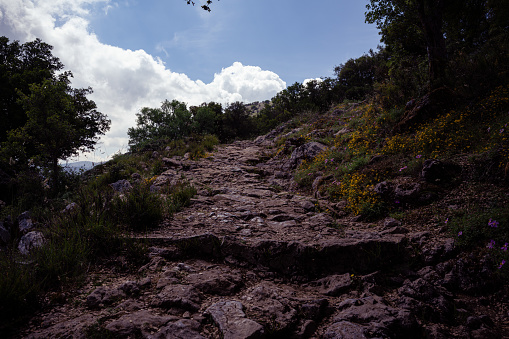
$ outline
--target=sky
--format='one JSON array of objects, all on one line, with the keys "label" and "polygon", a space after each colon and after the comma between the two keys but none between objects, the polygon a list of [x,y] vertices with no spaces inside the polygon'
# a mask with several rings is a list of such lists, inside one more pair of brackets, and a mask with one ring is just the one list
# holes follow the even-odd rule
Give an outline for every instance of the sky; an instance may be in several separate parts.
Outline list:
[{"label": "sky", "polygon": [[70,160],[102,161],[119,152],[124,154],[128,149],[127,128],[136,126],[136,114],[143,107],[159,107],[162,101],[175,99],[194,105],[212,101],[228,104],[237,101],[250,102],[270,99],[282,90],[296,82],[302,83],[309,79],[333,76],[334,67],[376,48],[380,43],[377,28],[364,22],[367,1],[351,0],[213,0],[211,13],[200,8],[201,0],[196,1],[196,6],[187,5],[185,0],[0,0],[0,35],[23,43],[38,38],[54,47],[53,54],[73,73],[72,86],[76,88],[92,87],[94,93],[88,96],[112,122],[110,131],[100,139],[95,151]]}]

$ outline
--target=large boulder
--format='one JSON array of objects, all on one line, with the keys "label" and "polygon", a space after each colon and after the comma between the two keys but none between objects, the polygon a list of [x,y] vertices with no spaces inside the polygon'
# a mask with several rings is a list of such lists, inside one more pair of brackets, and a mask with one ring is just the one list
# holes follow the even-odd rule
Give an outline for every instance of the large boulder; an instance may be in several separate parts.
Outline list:
[{"label": "large boulder", "polygon": [[327,149],[327,146],[317,142],[310,142],[296,148],[292,153],[290,159],[284,163],[282,168],[287,171],[292,170],[296,168],[305,160],[310,160],[314,159],[317,155]]},{"label": "large boulder", "polygon": [[124,179],[123,179],[109,185],[115,192],[124,193],[126,193],[132,189],[132,187],[129,181]]},{"label": "large boulder", "polygon": [[18,249],[22,255],[28,255],[31,250],[41,247],[44,243],[45,239],[42,233],[37,231],[31,231],[24,235],[20,240],[18,245]]}]

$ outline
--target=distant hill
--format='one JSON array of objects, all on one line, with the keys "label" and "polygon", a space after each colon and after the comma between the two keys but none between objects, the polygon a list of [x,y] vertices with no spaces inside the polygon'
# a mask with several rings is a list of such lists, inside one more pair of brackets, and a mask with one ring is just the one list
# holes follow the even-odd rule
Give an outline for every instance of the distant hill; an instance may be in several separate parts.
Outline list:
[{"label": "distant hill", "polygon": [[86,171],[91,169],[95,166],[101,164],[102,162],[83,161],[80,161],[76,162],[64,164],[62,166],[66,171],[73,172]]}]

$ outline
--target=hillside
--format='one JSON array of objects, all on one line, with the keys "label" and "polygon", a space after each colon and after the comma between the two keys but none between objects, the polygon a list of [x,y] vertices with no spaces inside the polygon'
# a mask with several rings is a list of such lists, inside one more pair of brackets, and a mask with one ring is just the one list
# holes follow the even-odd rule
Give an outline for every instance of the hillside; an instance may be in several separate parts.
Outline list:
[{"label": "hillside", "polygon": [[[384,110],[370,102],[339,105],[320,115],[300,115],[259,138],[219,145],[201,157],[174,155],[170,146],[153,153],[121,156],[89,173],[89,180],[117,181],[112,187],[128,198],[143,194],[135,184],[141,180],[147,190],[170,195],[186,181],[196,192],[189,205],[149,227],[150,218],[140,219],[131,225],[130,242],[95,259],[79,282],[46,292],[41,308],[15,336],[34,338],[60,337],[235,338],[355,338],[387,337],[394,338],[500,338],[509,336],[507,298],[507,245],[509,222],[507,176],[503,153],[506,143],[502,126],[507,123],[507,89],[502,88],[451,117],[447,113],[421,122],[406,133],[393,132],[399,123],[416,112],[412,105],[397,112]],[[485,129],[468,122],[475,107],[482,107],[493,119],[483,121],[497,133],[472,140],[474,130]],[[112,243],[103,236],[95,246]]]}]

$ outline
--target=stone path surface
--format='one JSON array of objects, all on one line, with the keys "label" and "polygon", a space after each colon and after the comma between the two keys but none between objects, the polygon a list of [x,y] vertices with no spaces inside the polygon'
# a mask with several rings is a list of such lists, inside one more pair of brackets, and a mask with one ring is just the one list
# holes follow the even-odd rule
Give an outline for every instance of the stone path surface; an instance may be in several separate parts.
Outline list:
[{"label": "stone path surface", "polygon": [[[135,338],[407,338],[425,337],[440,338],[469,336],[473,338],[497,337],[492,320],[479,309],[476,314],[470,312],[471,305],[466,300],[458,304],[455,279],[461,279],[461,268],[454,256],[454,244],[450,239],[425,247],[429,236],[426,232],[412,232],[400,226],[379,227],[355,222],[350,219],[336,220],[316,207],[320,200],[290,191],[291,180],[266,153],[267,149],[262,142],[243,141],[219,147],[210,157],[194,161],[179,158],[162,159],[168,169],[156,180],[156,185],[162,186],[184,177],[199,190],[191,205],[164,222],[161,228],[136,237],[150,245],[150,261],[134,274],[125,273],[121,268],[106,268],[100,272],[91,272],[88,283],[73,295],[68,295],[66,303],[46,310],[34,318],[22,337],[35,338],[61,337],[66,338],[106,337]],[[482,288],[481,276],[466,285],[462,288]],[[457,324],[457,314],[470,322],[470,327]],[[464,272],[472,268],[468,263],[463,263]]]}]

